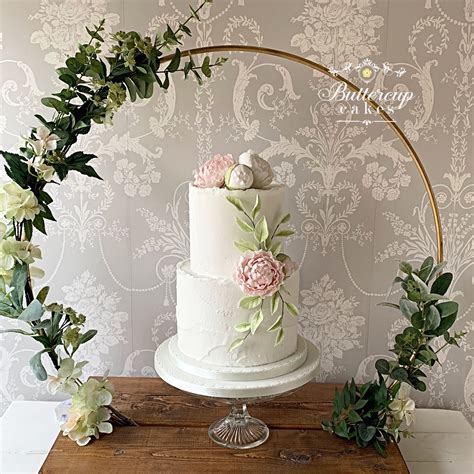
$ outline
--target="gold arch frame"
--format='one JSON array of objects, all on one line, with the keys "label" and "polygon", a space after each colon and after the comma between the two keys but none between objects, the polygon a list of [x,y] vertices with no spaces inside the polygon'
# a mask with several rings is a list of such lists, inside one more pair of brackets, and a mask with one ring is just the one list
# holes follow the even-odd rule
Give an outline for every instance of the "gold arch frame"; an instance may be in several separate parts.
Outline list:
[{"label": "gold arch frame", "polygon": [[[320,72],[338,81],[346,84],[350,90],[356,93],[360,91],[360,88],[347,79],[340,75],[331,73],[328,68],[320,64],[295,54],[280,50],[265,47],[242,45],[218,45],[206,47],[196,48],[181,52],[182,56],[196,55],[200,54],[222,52],[246,52],[257,53],[282,58],[293,62],[298,63]],[[441,220],[439,209],[433,189],[430,180],[421,160],[415,150],[413,146],[399,127],[387,113],[373,100],[368,98],[364,94],[364,99],[385,121],[392,129],[402,142],[409,153],[416,166],[426,191],[428,195],[434,220],[437,244],[437,259],[440,263],[443,259],[443,240]],[[167,55],[162,58],[163,62],[171,60],[173,55]]]}]

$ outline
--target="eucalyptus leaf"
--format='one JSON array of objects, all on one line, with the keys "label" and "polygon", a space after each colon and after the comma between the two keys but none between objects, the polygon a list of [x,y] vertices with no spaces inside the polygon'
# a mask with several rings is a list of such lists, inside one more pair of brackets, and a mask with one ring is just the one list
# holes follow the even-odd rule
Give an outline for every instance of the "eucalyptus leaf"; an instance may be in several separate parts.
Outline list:
[{"label": "eucalyptus leaf", "polygon": [[357,431],[360,437],[363,441],[368,442],[374,437],[376,432],[376,428],[373,426],[362,423],[358,425],[357,426]]},{"label": "eucalyptus leaf", "polygon": [[15,265],[10,286],[14,288],[11,293],[11,298],[13,303],[17,309],[23,309],[23,301],[25,286],[27,281],[28,273],[28,268],[26,264],[18,265],[20,264],[15,264]]},{"label": "eucalyptus leaf", "polygon": [[428,308],[428,312],[425,319],[426,319],[426,323],[425,328],[427,331],[431,331],[437,329],[440,324],[441,320],[441,318],[440,314],[438,310],[435,306],[429,306]]},{"label": "eucalyptus leaf", "polygon": [[423,262],[418,272],[417,272],[419,277],[426,283],[433,267],[434,261],[433,257],[429,256],[423,261]]},{"label": "eucalyptus leaf", "polygon": [[47,378],[47,373],[44,367],[41,359],[42,355],[45,351],[46,350],[42,350],[34,355],[29,361],[29,365],[37,379],[41,381],[45,381]]},{"label": "eucalyptus leaf", "polygon": [[458,309],[458,303],[457,303],[453,301],[447,301],[449,302],[444,302],[437,304],[436,305],[436,309],[437,308],[440,314],[441,318],[444,318],[452,315],[457,313]]},{"label": "eucalyptus leaf", "polygon": [[33,322],[39,320],[42,316],[44,312],[44,308],[42,304],[36,299],[35,299],[26,307],[17,319],[28,322]]},{"label": "eucalyptus leaf", "polygon": [[436,275],[442,271],[445,267],[447,263],[448,262],[442,262],[436,265],[435,265],[431,272],[427,281],[427,283],[437,276]]},{"label": "eucalyptus leaf", "polygon": [[375,367],[377,371],[383,375],[388,375],[390,371],[390,366],[387,360],[383,359],[378,359],[375,364]]},{"label": "eucalyptus leaf", "polygon": [[412,315],[418,311],[419,310],[417,304],[412,301],[411,301],[406,298],[402,297],[399,302],[399,306],[402,313],[407,319],[411,320]]},{"label": "eucalyptus leaf", "polygon": [[437,278],[433,283],[431,287],[431,293],[433,293],[441,295],[445,295],[451,284],[453,278],[453,274],[448,272],[444,273]]},{"label": "eucalyptus leaf", "polygon": [[376,305],[380,306],[389,307],[395,309],[400,310],[400,306],[396,304],[389,302],[381,302]]},{"label": "eucalyptus leaf", "polygon": [[401,382],[405,382],[408,378],[408,373],[406,369],[402,367],[398,367],[391,371],[390,376],[392,379],[397,380]]},{"label": "eucalyptus leaf", "polygon": [[399,263],[399,269],[404,273],[410,275],[412,274],[413,269],[410,263],[403,261]]},{"label": "eucalyptus leaf", "polygon": [[5,333],[14,333],[23,335],[27,336],[31,336],[35,334],[34,333],[30,333],[20,329],[2,329],[1,331],[0,329],[0,334]]}]

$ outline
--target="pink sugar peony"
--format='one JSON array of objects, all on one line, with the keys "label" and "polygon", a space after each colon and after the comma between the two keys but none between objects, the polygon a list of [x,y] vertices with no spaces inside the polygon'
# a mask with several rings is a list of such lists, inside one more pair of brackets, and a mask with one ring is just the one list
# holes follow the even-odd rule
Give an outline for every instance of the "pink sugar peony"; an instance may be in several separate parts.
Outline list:
[{"label": "pink sugar peony", "polygon": [[282,263],[275,259],[271,253],[263,250],[257,250],[259,251],[249,252],[241,257],[236,267],[234,274],[234,280],[245,294],[252,296],[257,296],[264,297],[273,295],[280,287],[285,277]]},{"label": "pink sugar peony", "polygon": [[194,171],[194,186],[201,188],[211,188],[215,187],[219,188],[223,186],[227,169],[235,163],[231,154],[227,155],[216,155],[201,165],[197,171]]}]

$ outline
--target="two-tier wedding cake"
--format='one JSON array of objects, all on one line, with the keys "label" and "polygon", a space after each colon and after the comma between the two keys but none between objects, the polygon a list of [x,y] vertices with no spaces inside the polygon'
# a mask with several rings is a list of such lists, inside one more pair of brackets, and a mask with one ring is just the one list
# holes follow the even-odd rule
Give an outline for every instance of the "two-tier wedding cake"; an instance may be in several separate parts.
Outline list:
[{"label": "two-tier wedding cake", "polygon": [[258,446],[268,438],[268,427],[261,421],[249,416],[246,405],[249,400],[271,397],[297,389],[315,377],[319,362],[319,354],[313,344],[297,334],[299,279],[298,265],[285,253],[284,242],[294,232],[289,224],[290,215],[284,212],[285,186],[274,181],[271,166],[262,158],[249,149],[236,160],[230,155],[217,155],[203,164],[194,174],[194,180],[189,187],[190,258],[177,265],[177,333],[159,346],[155,355],[155,370],[166,382],[178,388],[195,394],[232,400],[234,404],[229,416],[213,423],[209,429],[209,437],[219,445],[240,449]]},{"label": "two-tier wedding cake", "polygon": [[274,363],[295,354],[297,346],[297,304],[299,289],[299,273],[296,265],[284,252],[284,240],[294,232],[288,226],[289,214],[284,214],[285,185],[273,182],[273,173],[267,162],[252,151],[247,151],[235,162],[230,155],[218,155],[205,163],[196,171],[194,181],[189,187],[190,258],[177,265],[177,345],[182,354],[200,363],[231,367],[251,367]]}]

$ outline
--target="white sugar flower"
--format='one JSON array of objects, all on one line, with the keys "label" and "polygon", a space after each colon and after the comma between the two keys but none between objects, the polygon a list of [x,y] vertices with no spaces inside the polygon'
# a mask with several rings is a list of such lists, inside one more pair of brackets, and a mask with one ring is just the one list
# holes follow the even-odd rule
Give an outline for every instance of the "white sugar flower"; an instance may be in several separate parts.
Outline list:
[{"label": "white sugar flower", "polygon": [[24,220],[33,220],[37,214],[41,213],[41,208],[36,197],[32,191],[28,189],[24,189],[14,182],[10,182],[3,186],[0,191],[0,211],[7,219],[14,219],[18,222],[22,222]]},{"label": "white sugar flower", "polygon": [[253,173],[253,182],[252,186],[256,189],[263,189],[269,186],[272,182],[274,175],[270,165],[267,161],[262,158],[252,150],[248,150],[240,155],[238,162],[241,164],[245,165],[251,169]]},{"label": "white sugar flower", "polygon": [[48,377],[48,382],[47,387],[49,392],[53,394],[60,392],[71,394],[71,395],[77,392],[78,388],[77,380],[82,376],[82,368],[89,362],[83,361],[76,364],[72,358],[65,358],[61,360],[57,376],[52,376]]},{"label": "white sugar flower", "polygon": [[60,138],[55,134],[51,133],[49,129],[42,125],[37,127],[36,131],[34,134],[36,140],[28,140],[32,146],[36,155],[40,156],[46,151],[54,151],[57,147],[57,142]]}]

